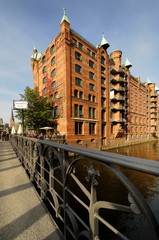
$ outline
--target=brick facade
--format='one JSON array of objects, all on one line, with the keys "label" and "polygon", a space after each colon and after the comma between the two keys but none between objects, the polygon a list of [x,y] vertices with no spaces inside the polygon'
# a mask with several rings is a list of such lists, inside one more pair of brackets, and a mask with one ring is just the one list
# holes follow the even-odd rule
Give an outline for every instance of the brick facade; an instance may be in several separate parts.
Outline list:
[{"label": "brick facade", "polygon": [[103,146],[107,146],[114,141],[115,145],[119,138],[121,142],[139,139],[146,139],[153,135],[158,133],[157,125],[158,121],[158,97],[155,84],[148,83],[142,84],[139,78],[134,78],[131,74],[129,68],[132,66],[122,64],[122,52],[117,50],[108,55],[107,49],[110,45],[106,43],[104,37],[104,42],[95,47],[69,27],[70,23],[64,17],[60,26],[61,28],[59,33],[43,54],[39,54],[36,47],[31,58],[31,62],[34,80],[34,86],[39,88],[40,94],[49,99],[53,107],[53,113],[56,118],[57,115],[57,130],[62,134],[66,135],[67,143],[69,144],[99,149]]}]

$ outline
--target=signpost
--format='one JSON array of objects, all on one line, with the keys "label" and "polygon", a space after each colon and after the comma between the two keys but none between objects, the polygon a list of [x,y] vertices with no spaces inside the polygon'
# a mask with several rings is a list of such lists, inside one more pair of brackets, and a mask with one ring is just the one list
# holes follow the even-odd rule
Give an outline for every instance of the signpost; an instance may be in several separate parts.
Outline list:
[{"label": "signpost", "polygon": [[13,100],[13,109],[16,110],[22,110],[22,134],[24,134],[24,110],[26,110],[28,106],[28,102],[27,101],[17,100]]},{"label": "signpost", "polygon": [[15,110],[24,109],[22,110],[27,109],[28,105],[28,102],[27,101],[23,101],[19,100],[20,101],[16,100],[13,100],[13,109]]}]

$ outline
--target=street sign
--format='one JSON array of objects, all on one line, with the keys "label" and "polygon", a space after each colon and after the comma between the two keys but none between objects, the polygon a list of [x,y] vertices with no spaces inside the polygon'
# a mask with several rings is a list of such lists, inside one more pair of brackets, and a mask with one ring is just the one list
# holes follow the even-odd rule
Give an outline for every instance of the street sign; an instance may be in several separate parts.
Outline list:
[{"label": "street sign", "polygon": [[16,110],[23,109],[27,109],[28,105],[28,102],[27,101],[23,101],[19,100],[20,101],[14,100],[13,101],[13,109]]}]

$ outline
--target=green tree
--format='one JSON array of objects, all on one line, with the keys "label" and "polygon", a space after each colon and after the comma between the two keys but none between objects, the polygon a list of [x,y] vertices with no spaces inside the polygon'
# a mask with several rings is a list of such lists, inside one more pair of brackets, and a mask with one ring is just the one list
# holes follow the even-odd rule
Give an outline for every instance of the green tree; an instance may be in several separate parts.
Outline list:
[{"label": "green tree", "polygon": [[[22,99],[23,100],[28,102],[28,107],[27,109],[23,111],[24,119],[24,126],[27,127],[27,125],[30,129],[31,127],[38,132],[41,127],[48,126],[53,126],[53,125],[56,120],[52,118],[52,107],[49,102],[48,104],[47,98],[45,98],[41,96],[40,95],[38,88],[32,89],[30,87],[26,87],[25,91],[24,89],[24,94],[20,94],[20,95]],[[16,117],[21,120],[22,120],[22,110],[17,110],[17,114]]]}]

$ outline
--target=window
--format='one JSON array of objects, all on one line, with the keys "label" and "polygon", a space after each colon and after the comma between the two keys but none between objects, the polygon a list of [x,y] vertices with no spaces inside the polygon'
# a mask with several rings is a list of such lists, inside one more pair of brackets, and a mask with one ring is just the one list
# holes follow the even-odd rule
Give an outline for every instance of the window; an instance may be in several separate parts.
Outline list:
[{"label": "window", "polygon": [[94,108],[92,108],[92,118],[95,119],[95,117],[96,109]]},{"label": "window", "polygon": [[81,51],[83,48],[83,43],[82,45],[79,41],[78,46]]},{"label": "window", "polygon": [[105,88],[101,88],[101,94],[104,95],[105,93]]},{"label": "window", "polygon": [[46,71],[46,66],[44,66],[42,72],[45,73]]},{"label": "window", "polygon": [[91,112],[92,108],[90,106],[89,108],[89,118],[91,118]]},{"label": "window", "polygon": [[52,86],[51,86],[53,90],[56,86],[56,81],[54,81],[53,83],[52,81]]},{"label": "window", "polygon": [[104,106],[105,106],[106,98],[102,97],[101,100],[101,105]]},{"label": "window", "polygon": [[45,87],[43,90],[43,94],[46,94],[47,93],[47,89]]},{"label": "window", "polygon": [[56,100],[57,98],[58,100],[58,92],[55,92],[54,96]]},{"label": "window", "polygon": [[42,58],[42,63],[45,63],[46,61],[46,57],[44,55]]},{"label": "window", "polygon": [[75,52],[75,58],[80,61],[82,60],[82,56],[79,52]]},{"label": "window", "polygon": [[94,84],[89,84],[89,89],[92,91],[94,91]]},{"label": "window", "polygon": [[104,74],[105,74],[105,68],[103,67],[101,67],[101,73]]},{"label": "window", "polygon": [[77,140],[77,144],[82,144],[82,140]]},{"label": "window", "polygon": [[105,112],[106,114],[105,110],[102,110],[101,113],[101,120],[104,121],[105,121]]},{"label": "window", "polygon": [[105,80],[107,80],[103,77],[101,77],[101,83],[105,85]]},{"label": "window", "polygon": [[54,53],[55,49],[54,45],[50,48],[50,52],[51,54]]},{"label": "window", "polygon": [[51,60],[51,65],[52,67],[55,63],[55,58],[54,56]]},{"label": "window", "polygon": [[92,97],[92,101],[95,102],[96,97],[93,95]]},{"label": "window", "polygon": [[56,74],[56,69],[53,69],[51,73],[51,75],[53,78]]},{"label": "window", "polygon": [[75,135],[79,135],[82,134],[83,130],[83,122],[75,122]]},{"label": "window", "polygon": [[91,135],[95,134],[95,123],[89,123],[89,134]]},{"label": "window", "polygon": [[76,72],[81,74],[82,70],[82,67],[76,64],[75,66],[75,70]]},{"label": "window", "polygon": [[89,107],[89,118],[95,119],[95,115],[96,109],[91,107]]},{"label": "window", "polygon": [[90,93],[88,96],[88,99],[90,102],[92,97]]},{"label": "window", "polygon": [[53,108],[52,113],[52,117],[55,118],[59,117],[58,116],[58,106],[54,107]]},{"label": "window", "polygon": [[78,90],[74,90],[74,97],[76,97],[77,99],[78,95]]},{"label": "window", "polygon": [[50,100],[53,101],[53,95],[54,94],[50,95]]},{"label": "window", "polygon": [[105,64],[105,58],[103,57],[101,57],[101,64]]},{"label": "window", "polygon": [[72,39],[72,43],[75,47],[77,44],[77,40],[73,38]]},{"label": "window", "polygon": [[94,80],[94,73],[90,72],[89,73],[89,78],[93,80]]},{"label": "window", "polygon": [[78,105],[76,103],[74,106],[74,115],[75,117],[78,116]]},{"label": "window", "polygon": [[47,83],[46,82],[46,77],[44,77],[43,80],[43,84]]},{"label": "window", "polygon": [[83,92],[81,90],[79,93],[79,98],[83,99]]},{"label": "window", "polygon": [[81,79],[76,77],[76,85],[78,86],[82,86],[82,80]]},{"label": "window", "polygon": [[94,62],[90,60],[89,61],[89,66],[92,68],[94,68]]},{"label": "window", "polygon": [[83,106],[81,104],[79,107],[79,117],[83,117]]},{"label": "window", "polygon": [[90,55],[91,54],[91,50],[87,48],[87,54]]},{"label": "window", "polygon": [[92,57],[95,58],[95,54],[96,53],[92,52]]},{"label": "window", "polygon": [[75,104],[74,107],[74,116],[77,117],[83,117],[83,107],[84,106]]}]

